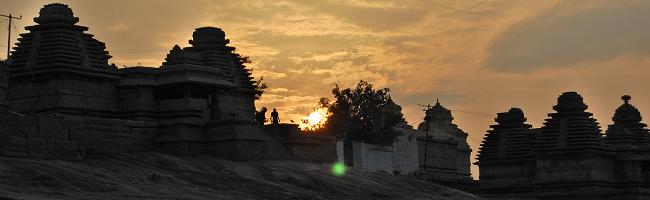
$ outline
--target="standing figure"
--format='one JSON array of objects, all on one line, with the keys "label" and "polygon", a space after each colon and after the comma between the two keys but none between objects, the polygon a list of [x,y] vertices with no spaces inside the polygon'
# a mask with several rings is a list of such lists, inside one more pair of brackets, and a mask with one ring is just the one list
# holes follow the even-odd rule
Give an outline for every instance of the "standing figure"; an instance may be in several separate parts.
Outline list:
[{"label": "standing figure", "polygon": [[279,116],[277,110],[274,108],[271,114],[272,119],[272,123],[275,125],[279,124]]},{"label": "standing figure", "polygon": [[262,107],[260,111],[256,111],[256,115],[255,118],[257,123],[261,126],[263,126],[266,121],[265,114],[267,112],[267,108],[266,107]]}]

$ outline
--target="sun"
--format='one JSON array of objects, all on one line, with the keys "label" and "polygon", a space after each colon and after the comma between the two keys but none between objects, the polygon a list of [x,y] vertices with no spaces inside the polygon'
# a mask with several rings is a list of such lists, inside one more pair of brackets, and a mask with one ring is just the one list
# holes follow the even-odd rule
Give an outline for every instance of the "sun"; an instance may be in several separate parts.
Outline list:
[{"label": "sun", "polygon": [[316,109],[305,117],[301,119],[302,123],[300,124],[300,128],[303,130],[315,130],[320,128],[324,125],[327,120],[328,114],[327,109],[321,109],[323,108],[319,109]]},{"label": "sun", "polygon": [[310,113],[308,117],[307,118],[308,124],[311,128],[312,127],[318,124],[322,121],[324,117],[323,116],[320,112],[316,111],[315,111],[311,113]]}]

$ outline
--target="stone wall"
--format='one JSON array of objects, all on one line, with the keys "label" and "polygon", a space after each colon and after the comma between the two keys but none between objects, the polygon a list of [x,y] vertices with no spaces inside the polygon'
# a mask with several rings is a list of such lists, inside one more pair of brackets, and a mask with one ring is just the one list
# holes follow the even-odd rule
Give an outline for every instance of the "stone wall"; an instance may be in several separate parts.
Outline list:
[{"label": "stone wall", "polygon": [[[457,146],[457,142],[452,140],[436,139],[430,136],[427,140],[426,138],[421,136],[422,137],[418,137],[418,151],[420,167],[424,169],[426,165],[427,170],[434,171],[439,171],[449,173],[455,173],[457,170],[456,160],[457,154],[456,148]],[[426,151],[426,164],[425,162],[425,149]]]},{"label": "stone wall", "polygon": [[356,167],[365,169],[383,171],[392,172],[395,170],[393,166],[393,152],[394,150],[392,146],[382,146],[370,144],[359,142],[355,142],[353,145],[353,166]]},{"label": "stone wall", "polygon": [[[352,144],[352,157],[352,166],[354,167],[372,170],[378,170],[393,173],[408,174],[412,174],[418,171],[418,150],[416,138],[414,131],[407,129],[396,128],[403,133],[392,146],[382,146],[358,142]],[[343,157],[345,157],[343,140],[339,140],[336,145],[337,149],[337,155],[340,162],[346,159]]]},{"label": "stone wall", "polygon": [[332,162],[336,161],[336,147],[334,136],[324,135],[305,134],[299,129],[297,124],[278,124],[276,125],[270,124],[265,126],[265,129],[271,138],[265,142],[265,151],[267,158],[276,159],[281,159],[316,162]]},{"label": "stone wall", "polygon": [[419,171],[418,164],[419,166],[418,153],[417,136],[415,131],[410,128],[395,128],[399,131],[403,133],[398,139],[395,143],[394,148],[394,161],[396,170],[403,174],[410,174]]},{"label": "stone wall", "polygon": [[8,94],[8,98],[10,102],[10,110],[23,113],[40,113],[53,111],[59,113],[107,117],[116,113],[118,105],[116,81],[102,77],[93,77],[89,75],[40,74],[36,73],[34,75],[36,81],[28,74],[12,73],[10,83],[11,87]]},{"label": "stone wall", "polygon": [[529,197],[531,192],[533,192],[536,175],[536,163],[533,157],[528,159],[507,159],[492,161],[481,161],[481,177],[480,184],[481,196],[488,197],[500,197],[505,196],[517,198]]},{"label": "stone wall", "polygon": [[0,155],[13,156],[77,160],[92,154],[103,154],[133,152],[151,150],[153,146],[153,138],[157,130],[157,124],[150,122],[96,118],[90,118],[76,119],[63,116],[53,117],[49,115],[26,115],[11,112],[7,113],[0,113],[0,121],[5,122],[0,125]]}]

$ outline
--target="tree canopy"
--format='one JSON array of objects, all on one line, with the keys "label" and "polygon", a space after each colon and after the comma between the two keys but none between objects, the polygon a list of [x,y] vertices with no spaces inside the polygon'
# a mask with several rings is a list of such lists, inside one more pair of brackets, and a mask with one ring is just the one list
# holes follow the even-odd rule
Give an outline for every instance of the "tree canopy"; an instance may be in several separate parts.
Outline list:
[{"label": "tree canopy", "polygon": [[400,133],[393,128],[399,123],[405,122],[400,106],[394,103],[389,94],[390,89],[386,88],[374,90],[373,85],[365,81],[361,80],[354,88],[341,89],[338,83],[332,91],[334,98],[333,102],[326,98],[321,98],[320,105],[328,107],[329,116],[327,122],[324,126],[323,131],[343,137],[349,141],[363,141],[367,143],[385,145],[390,145],[396,140]]}]

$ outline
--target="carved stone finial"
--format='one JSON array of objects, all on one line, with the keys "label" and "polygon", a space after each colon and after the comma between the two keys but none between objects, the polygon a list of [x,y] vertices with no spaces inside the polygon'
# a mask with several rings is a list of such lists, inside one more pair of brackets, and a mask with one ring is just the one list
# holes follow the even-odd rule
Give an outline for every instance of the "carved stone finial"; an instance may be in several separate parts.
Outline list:
[{"label": "carved stone finial", "polygon": [[629,104],[629,100],[631,100],[631,96],[629,95],[625,95],[621,97],[622,101],[623,99],[625,104]]}]

